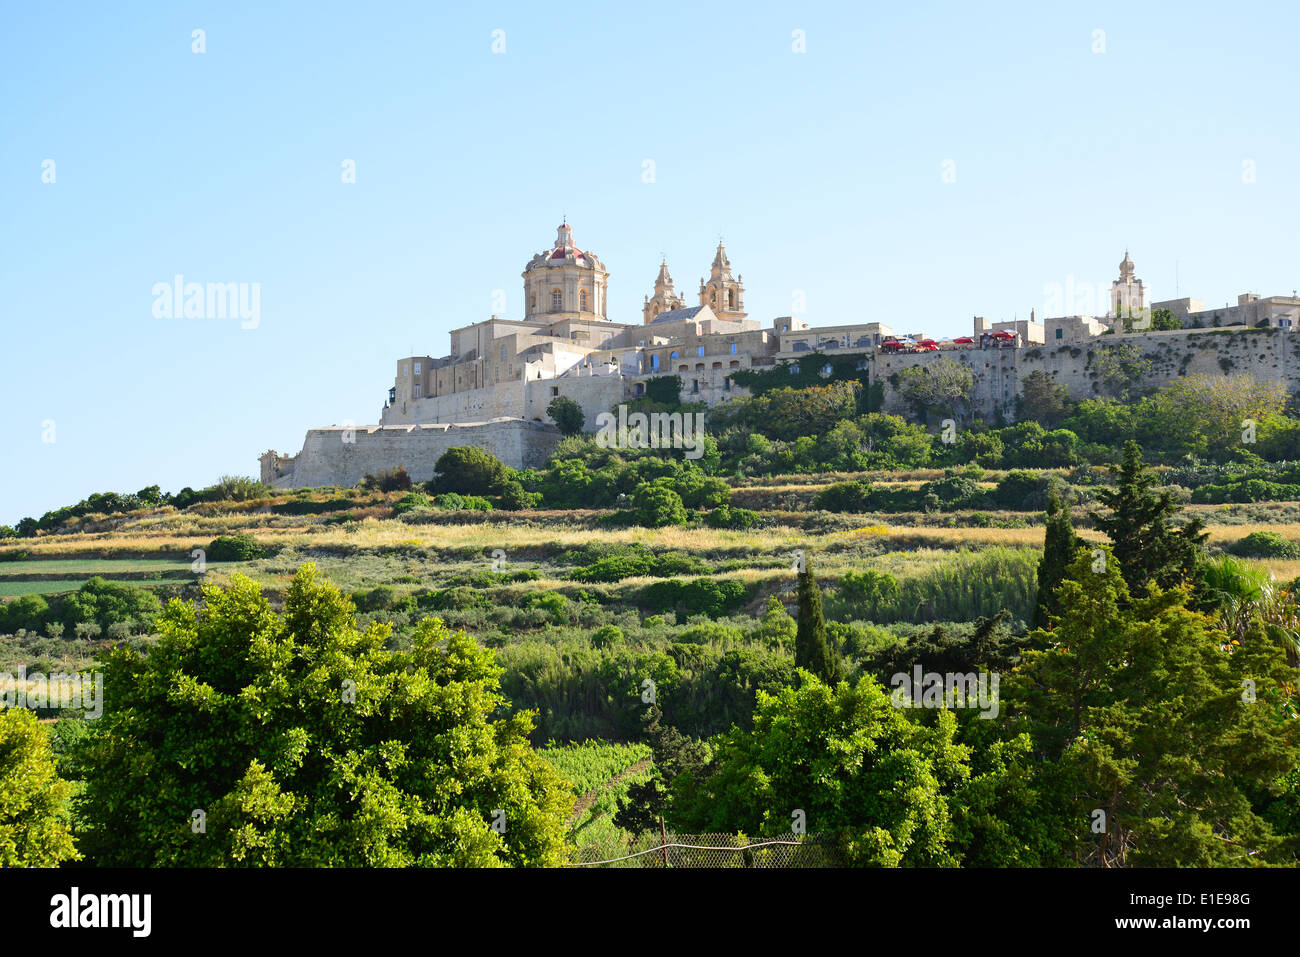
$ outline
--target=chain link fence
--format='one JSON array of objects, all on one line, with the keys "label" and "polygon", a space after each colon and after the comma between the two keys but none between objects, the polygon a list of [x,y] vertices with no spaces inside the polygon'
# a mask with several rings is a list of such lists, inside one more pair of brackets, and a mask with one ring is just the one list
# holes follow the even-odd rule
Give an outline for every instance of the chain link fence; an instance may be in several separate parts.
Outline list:
[{"label": "chain link fence", "polygon": [[773,837],[749,837],[727,834],[684,834],[668,833],[646,832],[629,841],[612,841],[583,846],[574,851],[570,866],[584,867],[770,868],[826,868],[847,866],[839,843],[829,837],[790,834]]}]

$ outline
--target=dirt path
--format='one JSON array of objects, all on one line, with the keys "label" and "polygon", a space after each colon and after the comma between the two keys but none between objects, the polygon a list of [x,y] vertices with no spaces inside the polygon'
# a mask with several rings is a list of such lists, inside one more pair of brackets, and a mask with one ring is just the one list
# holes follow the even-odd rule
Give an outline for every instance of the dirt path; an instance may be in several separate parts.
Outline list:
[{"label": "dirt path", "polygon": [[648,767],[652,762],[652,757],[647,757],[628,767],[596,788],[588,792],[576,800],[573,811],[566,824],[571,825],[580,820],[585,812],[595,801],[601,793],[628,776],[638,773]]}]

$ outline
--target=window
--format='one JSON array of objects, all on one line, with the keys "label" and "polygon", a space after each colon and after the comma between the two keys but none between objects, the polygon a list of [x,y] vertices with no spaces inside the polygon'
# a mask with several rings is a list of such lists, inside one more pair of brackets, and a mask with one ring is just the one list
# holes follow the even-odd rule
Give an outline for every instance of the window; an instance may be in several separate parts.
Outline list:
[{"label": "window", "polygon": [[699,346],[698,349],[697,355],[702,357],[705,353],[704,346]]},{"label": "window", "polygon": [[728,308],[733,309],[735,308],[735,294],[734,290],[728,290]]},{"label": "window", "polygon": [[1063,329],[1058,327],[1055,331],[1055,339],[1059,340],[1063,338]]},{"label": "window", "polygon": [[535,311],[537,304],[536,299],[536,295],[534,292],[530,297],[529,305],[530,311]]},{"label": "window", "polygon": [[417,362],[414,365],[414,375],[421,375],[421,364]]},{"label": "window", "polygon": [[421,397],[421,388],[420,383],[416,382],[413,388],[413,398],[417,398],[417,399]]},{"label": "window", "polygon": [[672,351],[670,357],[671,359],[675,359],[679,358],[679,354],[676,350]]},{"label": "window", "polygon": [[[550,394],[553,398],[559,395],[558,387],[550,387]],[[539,372],[539,378],[540,376],[540,370]]]},{"label": "window", "polygon": [[552,290],[552,311],[561,311],[563,306],[563,300],[562,291],[558,288]]},{"label": "window", "polygon": [[588,298],[586,290],[580,290],[580,311],[584,312],[588,312]]},{"label": "window", "polygon": [[738,348],[736,343],[731,343],[730,348],[730,354],[734,355],[737,354]]},{"label": "window", "polygon": [[699,393],[699,380],[693,380],[693,384],[692,393]]},{"label": "window", "polygon": [[651,359],[651,366],[652,370],[657,372],[659,368],[659,356],[656,354],[652,354]]},{"label": "window", "polygon": [[500,350],[500,357],[501,361],[505,361],[507,357],[507,345],[503,343]]}]

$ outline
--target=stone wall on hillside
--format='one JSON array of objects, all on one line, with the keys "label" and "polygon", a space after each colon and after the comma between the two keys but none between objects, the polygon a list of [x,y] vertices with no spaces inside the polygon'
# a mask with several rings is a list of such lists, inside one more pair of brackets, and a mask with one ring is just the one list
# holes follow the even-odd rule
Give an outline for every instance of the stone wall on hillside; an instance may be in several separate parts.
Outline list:
[{"label": "stone wall on hillside", "polygon": [[395,426],[328,427],[308,430],[301,453],[291,459],[268,452],[261,460],[262,481],[278,488],[297,488],[335,485],[351,487],[363,480],[366,474],[402,466],[416,483],[433,478],[436,460],[453,447],[474,446],[487,451],[512,468],[540,468],[562,436],[554,426],[518,419],[496,419],[489,422]]}]

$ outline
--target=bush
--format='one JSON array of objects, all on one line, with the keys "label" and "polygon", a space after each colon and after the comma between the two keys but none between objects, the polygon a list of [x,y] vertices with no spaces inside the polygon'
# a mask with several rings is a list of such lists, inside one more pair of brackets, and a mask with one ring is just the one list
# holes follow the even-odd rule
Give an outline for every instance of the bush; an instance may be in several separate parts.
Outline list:
[{"label": "bush", "polygon": [[250,535],[240,533],[234,535],[217,537],[206,547],[206,561],[247,561],[269,557],[270,551]]},{"label": "bush", "polygon": [[611,625],[604,625],[592,633],[591,640],[592,646],[601,649],[609,648],[623,641],[623,632],[618,627]]},{"label": "bush", "polygon": [[124,582],[109,581],[96,576],[84,583],[77,593],[65,599],[61,611],[61,616],[66,627],[75,630],[77,623],[94,622],[111,637],[124,638],[120,628],[114,633],[115,626],[125,625],[127,635],[135,624],[147,630],[162,611],[162,606],[157,596],[147,589]]},{"label": "bush", "polygon": [[412,511],[430,508],[430,500],[425,494],[417,492],[408,492],[399,499],[394,505],[392,513],[394,518]]},{"label": "bush", "polygon": [[222,476],[217,483],[208,490],[208,501],[243,501],[266,497],[273,492],[271,488],[257,480],[242,476]]},{"label": "bush", "polygon": [[704,523],[710,527],[743,530],[757,527],[762,519],[758,512],[728,505],[724,505],[716,509],[705,513],[703,517]]},{"label": "bush", "polygon": [[400,466],[393,470],[383,470],[376,474],[366,473],[362,485],[369,490],[377,490],[382,492],[407,491],[412,488],[412,482],[404,467]]},{"label": "bush", "polygon": [[450,449],[439,458],[435,464],[436,476],[430,484],[430,490],[436,494],[455,493],[472,496],[486,496],[498,494],[509,479],[509,473],[505,465],[493,456],[478,447],[469,446]]},{"label": "bush", "polygon": [[871,509],[872,486],[867,482],[854,482],[836,483],[825,488],[816,495],[813,506],[817,509],[834,512],[865,512]]},{"label": "bush", "polygon": [[687,514],[681,498],[675,491],[662,485],[643,482],[637,489],[634,498],[634,513],[637,524],[652,528],[687,524]]},{"label": "bush", "polygon": [[702,577],[686,580],[675,579],[646,585],[636,597],[640,605],[660,611],[676,610],[687,615],[704,614],[713,619],[734,610],[744,603],[746,590],[742,582],[732,579],[717,580]]},{"label": "bush", "polygon": [[464,510],[493,511],[493,504],[486,498],[474,495],[463,495],[456,493],[436,494],[432,501],[434,506],[440,509],[451,510]]},{"label": "bush", "polygon": [[511,511],[533,508],[538,506],[542,497],[540,493],[531,493],[525,490],[522,484],[516,480],[509,480],[502,486],[498,499],[498,505],[501,509]]},{"label": "bush", "polygon": [[1258,531],[1251,533],[1229,546],[1228,551],[1237,556],[1253,558],[1280,558],[1289,559],[1300,558],[1300,545],[1274,532]]}]

